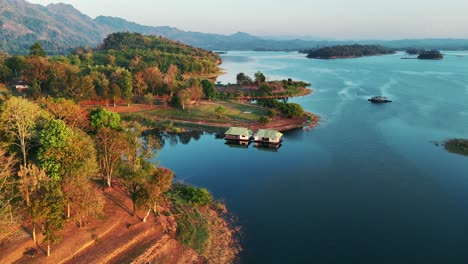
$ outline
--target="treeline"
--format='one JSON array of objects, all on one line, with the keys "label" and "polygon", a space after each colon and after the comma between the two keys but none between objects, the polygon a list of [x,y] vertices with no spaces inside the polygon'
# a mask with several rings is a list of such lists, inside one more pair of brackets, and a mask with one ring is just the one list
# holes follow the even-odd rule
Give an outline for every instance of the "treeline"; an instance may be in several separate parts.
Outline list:
[{"label": "treeline", "polygon": [[59,56],[47,57],[40,44],[31,45],[29,56],[11,56],[4,54],[0,54],[0,81],[11,85],[20,80],[31,87],[28,92],[35,99],[43,96],[62,97],[77,101],[88,100],[104,100],[109,103],[125,99],[128,103],[143,97],[166,96],[168,102],[177,102],[175,96],[180,91],[196,86],[199,91],[201,81],[197,76],[216,73],[220,59],[218,55],[214,53],[155,36],[145,36],[135,33],[118,33],[109,35],[98,49],[78,48],[66,56]]},{"label": "treeline", "polygon": [[395,53],[394,51],[379,45],[361,45],[355,44],[353,45],[342,45],[322,48],[314,50],[306,50],[300,51],[304,53],[308,53],[307,57],[310,58],[322,59],[343,58],[350,58],[366,56],[370,56],[387,54],[391,54]]},{"label": "treeline", "polygon": [[[192,212],[206,224],[195,231],[189,226],[183,226],[177,230],[177,237],[182,242],[197,249],[202,256],[210,257],[216,244],[225,246],[224,250],[233,258],[238,250],[232,239],[234,235],[227,226],[216,227],[207,223],[220,220],[205,206],[223,207],[213,202],[213,198],[207,190],[194,187],[177,185],[174,190],[171,189],[174,175],[170,170],[156,167],[146,160],[154,157],[159,144],[155,137],[141,133],[147,129],[137,122],[122,122],[119,115],[103,109],[85,110],[69,100],[61,99],[41,98],[36,103],[20,97],[12,97],[1,104],[0,112],[0,238],[13,233],[22,226],[30,230],[34,241],[47,247],[47,254],[50,255],[50,246],[62,239],[62,230],[67,223],[74,223],[81,228],[93,217],[102,216],[105,199],[100,189],[119,185],[133,203],[132,215],[136,216],[139,211],[142,222],[146,222],[151,213],[158,214],[160,206],[177,200],[177,205],[174,209],[177,214],[176,220],[183,223],[194,215],[177,211],[184,207],[184,212]],[[213,228],[220,228],[224,234],[228,234],[226,239],[215,236]],[[43,232],[43,241],[39,240],[36,232]],[[204,237],[200,239],[198,231],[204,233]],[[196,245],[186,240],[192,241],[197,240]]]}]

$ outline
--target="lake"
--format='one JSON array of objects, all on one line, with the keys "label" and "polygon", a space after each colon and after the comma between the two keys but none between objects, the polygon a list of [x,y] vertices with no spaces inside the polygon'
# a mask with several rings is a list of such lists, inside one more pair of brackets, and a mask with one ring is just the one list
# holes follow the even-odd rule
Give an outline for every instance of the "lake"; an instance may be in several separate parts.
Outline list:
[{"label": "lake", "polygon": [[[447,52],[443,61],[402,60],[403,54],[339,60],[313,60],[305,58],[305,54],[281,52],[230,52],[222,56],[224,61],[221,67],[228,73],[217,79],[224,83],[234,83],[236,74],[242,72],[252,77],[256,71],[262,71],[269,80],[291,78],[312,83],[313,94],[289,100],[301,104],[306,110],[321,116],[320,126],[310,131],[297,130],[285,133],[283,146],[276,152],[253,148],[237,148],[226,145],[213,134],[207,133],[165,143],[157,158],[161,165],[173,169],[176,173],[177,180],[207,188],[217,197],[225,201],[230,211],[236,215],[243,230],[240,263],[468,263],[468,157],[447,153],[440,144],[444,140],[457,137],[468,138],[468,52]],[[372,104],[366,100],[375,95],[387,96],[394,102],[386,104]]]}]

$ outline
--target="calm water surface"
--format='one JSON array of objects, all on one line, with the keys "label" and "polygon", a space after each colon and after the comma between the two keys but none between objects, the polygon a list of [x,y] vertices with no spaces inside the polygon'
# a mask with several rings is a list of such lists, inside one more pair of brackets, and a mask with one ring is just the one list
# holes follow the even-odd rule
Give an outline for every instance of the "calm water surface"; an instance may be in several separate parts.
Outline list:
[{"label": "calm water surface", "polygon": [[[291,100],[301,104],[305,109],[321,116],[320,127],[308,132],[300,130],[286,133],[283,145],[278,152],[262,151],[251,146],[247,149],[229,147],[211,133],[181,142],[167,142],[157,158],[161,165],[175,170],[179,180],[207,188],[217,197],[223,198],[231,211],[237,215],[243,230],[241,263],[468,263],[468,158],[448,153],[435,143],[454,137],[468,138],[468,52],[447,52],[445,60],[438,61],[401,60],[402,54],[355,59],[335,60],[308,60],[303,54],[276,52],[231,52],[223,56],[224,62],[221,66],[228,72],[218,80],[224,83],[235,82],[236,73],[243,72],[251,76],[259,69],[272,79],[291,78],[311,82],[314,93],[308,96]],[[376,95],[388,96],[395,102],[383,105],[373,105],[366,99]]]}]

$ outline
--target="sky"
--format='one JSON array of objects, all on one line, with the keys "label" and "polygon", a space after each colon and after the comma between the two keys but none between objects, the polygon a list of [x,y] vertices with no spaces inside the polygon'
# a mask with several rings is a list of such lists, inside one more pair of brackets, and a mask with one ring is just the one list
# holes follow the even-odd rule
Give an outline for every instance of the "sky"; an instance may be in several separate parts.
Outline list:
[{"label": "sky", "polygon": [[44,5],[60,2],[70,4],[85,14],[93,18],[100,15],[120,17],[130,21],[149,26],[169,26],[176,27],[182,30],[208,33],[231,34],[238,32],[244,32],[260,36],[296,36],[343,40],[425,38],[468,38],[468,0],[321,0],[163,0],[59,0],[28,0],[28,2]]}]

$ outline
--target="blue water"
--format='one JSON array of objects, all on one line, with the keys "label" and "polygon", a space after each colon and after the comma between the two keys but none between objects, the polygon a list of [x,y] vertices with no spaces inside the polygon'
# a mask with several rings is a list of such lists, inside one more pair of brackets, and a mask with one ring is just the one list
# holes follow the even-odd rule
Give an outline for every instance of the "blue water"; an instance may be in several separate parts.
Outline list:
[{"label": "blue water", "polygon": [[[314,94],[289,100],[299,103],[307,110],[321,116],[320,126],[308,132],[300,130],[286,133],[283,145],[277,152],[262,151],[251,146],[247,149],[229,147],[209,133],[181,142],[166,143],[158,157],[160,164],[175,170],[178,179],[199,186],[207,187],[215,196],[225,200],[231,212],[237,215],[243,230],[241,263],[468,263],[468,158],[446,152],[437,142],[456,137],[468,138],[468,52],[447,52],[444,61],[401,60],[402,54],[343,60],[312,60],[304,58],[303,54],[279,52],[230,52],[223,56],[224,63],[220,66],[228,72],[218,80],[224,83],[235,82],[236,73],[243,72],[251,76],[259,70],[271,79],[291,78],[312,83]],[[376,95],[386,95],[395,102],[382,105],[371,104],[366,99]]]}]

